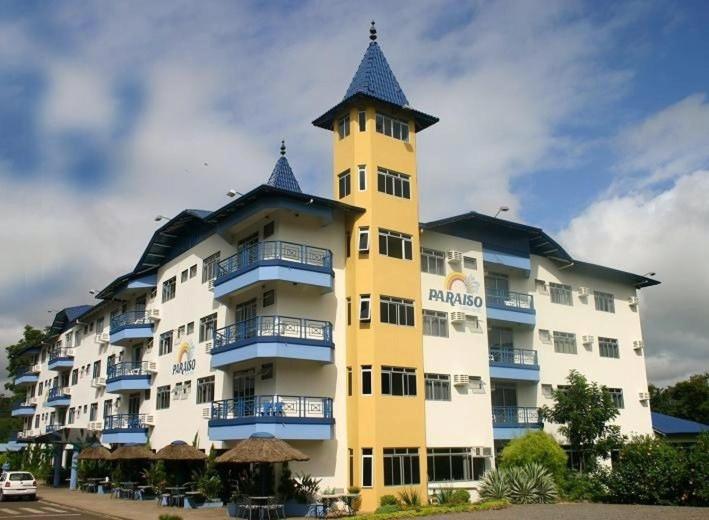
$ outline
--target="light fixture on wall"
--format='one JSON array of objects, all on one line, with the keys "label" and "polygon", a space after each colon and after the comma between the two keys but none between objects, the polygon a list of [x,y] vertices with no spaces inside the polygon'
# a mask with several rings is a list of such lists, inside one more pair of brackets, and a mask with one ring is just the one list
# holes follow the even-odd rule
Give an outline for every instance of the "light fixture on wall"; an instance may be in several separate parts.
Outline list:
[{"label": "light fixture on wall", "polygon": [[497,211],[495,215],[495,218],[497,218],[500,213],[509,211],[509,207],[505,206],[500,206]]},{"label": "light fixture on wall", "polygon": [[236,196],[236,195],[243,196],[243,193],[240,192],[235,190],[236,189],[231,189],[225,194],[229,197],[232,198]]},{"label": "light fixture on wall", "polygon": [[156,215],[154,219],[155,222],[159,222],[163,220],[165,220],[169,221],[170,219],[170,218],[163,215]]}]

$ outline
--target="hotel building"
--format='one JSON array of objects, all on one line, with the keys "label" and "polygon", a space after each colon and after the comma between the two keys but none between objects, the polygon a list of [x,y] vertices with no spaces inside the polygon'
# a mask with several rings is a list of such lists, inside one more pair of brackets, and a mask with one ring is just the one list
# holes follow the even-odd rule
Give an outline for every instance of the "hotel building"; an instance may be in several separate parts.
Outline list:
[{"label": "hotel building", "polygon": [[131,272],[117,278],[97,294],[97,305],[68,307],[55,315],[47,344],[24,351],[29,367],[14,380],[26,389],[26,401],[12,411],[25,422],[19,439],[30,442],[64,442],[69,453],[73,439],[95,436],[107,445],[149,442],[155,450],[175,440],[197,441],[200,448],[225,450],[255,432],[269,432],[307,453],[312,460],[291,467],[322,479],[322,487],[361,486],[364,509],[375,509],[379,496],[415,486],[424,495],[436,486],[453,485],[473,489],[486,469],[494,466],[495,453],[510,439],[534,428],[556,433],[555,425],[542,423],[538,412],[573,369],[609,388],[621,412],[617,420],[624,434],[652,434],[637,290],[659,283],[649,278],[577,260],[541,229],[472,212],[426,223],[419,220],[418,135],[439,120],[412,108],[386,61],[372,28],[370,44],[343,99],[312,123],[329,133],[333,148],[332,199],[302,193],[283,148],[268,181],[214,211],[185,210],[157,229]]}]

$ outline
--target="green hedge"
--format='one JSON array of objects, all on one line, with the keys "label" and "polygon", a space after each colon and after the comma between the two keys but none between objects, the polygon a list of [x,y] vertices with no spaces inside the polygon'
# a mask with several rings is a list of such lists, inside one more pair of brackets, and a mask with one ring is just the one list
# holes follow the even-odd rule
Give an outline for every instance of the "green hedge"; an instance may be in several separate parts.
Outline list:
[{"label": "green hedge", "polygon": [[455,513],[493,510],[505,508],[510,502],[503,500],[497,501],[489,501],[476,504],[464,504],[449,506],[424,506],[392,512],[371,513],[352,517],[356,520],[388,520],[421,517]]}]

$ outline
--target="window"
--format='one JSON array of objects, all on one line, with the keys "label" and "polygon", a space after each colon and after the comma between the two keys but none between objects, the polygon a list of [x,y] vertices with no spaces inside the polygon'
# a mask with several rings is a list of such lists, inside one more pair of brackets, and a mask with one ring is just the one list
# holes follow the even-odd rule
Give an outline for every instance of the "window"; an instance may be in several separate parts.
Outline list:
[{"label": "window", "polygon": [[572,333],[554,331],[553,335],[555,352],[559,353],[572,354],[577,354],[576,335]]},{"label": "window", "polygon": [[352,305],[351,298],[348,297],[346,300],[347,302],[347,326],[351,325],[352,309]]},{"label": "window", "polygon": [[373,485],[373,448],[362,448],[362,481],[361,483],[363,488],[372,487]]},{"label": "window", "polygon": [[186,269],[181,272],[181,276],[180,278],[182,283],[186,282],[188,279],[188,270]]},{"label": "window", "polygon": [[610,338],[598,337],[599,350],[599,354],[601,357],[614,358],[619,358],[619,347],[618,340]]},{"label": "window", "polygon": [[549,285],[550,294],[552,303],[562,304],[563,305],[572,306],[572,289],[570,285],[558,284],[559,283],[550,282]]},{"label": "window", "polygon": [[273,379],[274,375],[274,363],[267,363],[261,365],[260,376],[261,380],[268,380]]},{"label": "window", "polygon": [[421,260],[422,272],[440,275],[445,275],[445,253],[441,251],[425,248],[421,248]]},{"label": "window", "polygon": [[264,292],[262,296],[262,307],[267,307],[273,305],[275,302],[275,290],[269,290]]},{"label": "window", "polygon": [[263,238],[265,239],[271,237],[275,232],[275,221],[271,221],[264,225],[263,230]]},{"label": "window", "polygon": [[194,322],[190,322],[187,324],[186,333],[188,335],[190,335],[194,333]]},{"label": "window", "polygon": [[478,316],[470,315],[465,315],[465,324],[467,329],[474,332],[481,332],[481,326],[480,321]]},{"label": "window", "polygon": [[420,476],[418,448],[386,448],[383,450],[384,466],[384,486],[390,486],[411,485],[420,483]]},{"label": "window", "polygon": [[474,481],[480,480],[484,475],[486,467],[486,457],[473,457],[472,452],[470,448],[428,448],[427,452],[428,460],[428,478],[429,482]]},{"label": "window", "polygon": [[607,388],[607,390],[610,394],[613,402],[615,406],[619,409],[623,409],[624,405],[623,390],[618,388]]},{"label": "window", "polygon": [[543,397],[550,399],[553,397],[553,388],[551,384],[541,384],[542,392]]},{"label": "window", "polygon": [[75,414],[75,409],[73,408],[69,408],[68,413],[68,417],[67,422],[68,424],[72,424],[74,422]]},{"label": "window", "polygon": [[95,421],[97,420],[98,412],[98,403],[93,403],[90,405],[89,420],[90,421]]},{"label": "window", "polygon": [[162,287],[162,302],[166,302],[171,300],[175,298],[176,290],[176,277],[173,277],[163,282]]},{"label": "window", "polygon": [[197,264],[193,264],[189,269],[189,277],[190,279],[194,278],[197,274]]},{"label": "window", "polygon": [[613,313],[615,312],[614,301],[614,296],[609,293],[594,291],[595,307],[597,311]]},{"label": "window", "polygon": [[157,388],[156,397],[156,410],[167,409],[170,407],[170,385],[162,386]]},{"label": "window", "polygon": [[345,248],[346,256],[348,259],[351,255],[351,233],[346,231],[345,236]]},{"label": "window", "polygon": [[[65,339],[67,348],[73,347],[72,346],[73,334],[72,332],[68,332],[66,335]],[[60,344],[58,342],[57,347],[58,348],[60,348]]]},{"label": "window", "polygon": [[172,352],[173,340],[173,331],[171,330],[160,335],[159,350],[159,355],[163,355],[168,354]]},{"label": "window", "polygon": [[412,368],[393,367],[387,366],[382,366],[381,373],[381,390],[383,395],[402,396],[416,396],[416,370]]},{"label": "window", "polygon": [[398,197],[410,199],[410,176],[379,167],[378,170],[377,183],[378,191],[384,193]]},{"label": "window", "polygon": [[213,338],[214,332],[216,328],[217,314],[213,313],[200,319],[199,342],[211,341]]},{"label": "window", "polygon": [[410,260],[412,259],[412,239],[411,235],[396,232],[379,228],[379,253],[391,257]]},{"label": "window", "polygon": [[362,395],[372,395],[372,365],[362,365],[361,370],[361,391]]},{"label": "window", "polygon": [[103,417],[104,419],[108,417],[112,414],[112,400],[105,400],[103,404]]},{"label": "window", "polygon": [[360,306],[359,317],[360,321],[371,321],[371,299],[370,295],[360,295]]},{"label": "window", "polygon": [[351,194],[350,177],[350,171],[346,170],[338,175],[338,190],[339,198],[343,198]]},{"label": "window", "polygon": [[347,394],[348,396],[352,396],[353,388],[353,376],[352,369],[351,367],[347,367]]},{"label": "window", "polygon": [[178,339],[182,338],[185,334],[185,327],[186,326],[182,325],[177,328],[177,339]]},{"label": "window", "polygon": [[359,111],[358,114],[358,121],[359,131],[362,132],[366,131],[366,112],[364,111]]},{"label": "window", "polygon": [[463,265],[464,269],[477,270],[477,259],[473,257],[463,256]]},{"label": "window", "polygon": [[359,191],[366,191],[367,184],[366,167],[365,165],[359,165],[358,170],[358,179]]},{"label": "window", "polygon": [[423,312],[423,334],[428,336],[443,337],[448,337],[448,313],[439,311],[428,310],[424,309]]},{"label": "window", "polygon": [[203,259],[202,283],[208,282],[209,280],[213,280],[217,274],[218,264],[220,260],[220,252],[217,252]]},{"label": "window", "polygon": [[358,234],[358,251],[362,253],[367,253],[369,250],[369,227],[360,227]]},{"label": "window", "polygon": [[104,319],[103,317],[96,319],[96,331],[97,333],[101,333],[104,329]]},{"label": "window", "polygon": [[380,319],[382,323],[388,323],[397,325],[414,326],[414,304],[413,300],[404,299],[386,296],[380,296]]},{"label": "window", "polygon": [[408,143],[409,137],[409,128],[408,123],[379,113],[376,113],[376,131],[383,134]]},{"label": "window", "polygon": [[342,139],[350,135],[350,117],[351,116],[347,115],[337,121],[337,131],[339,139]]},{"label": "window", "polygon": [[451,397],[450,378],[449,374],[439,374],[425,373],[425,400],[442,401],[450,401]]}]

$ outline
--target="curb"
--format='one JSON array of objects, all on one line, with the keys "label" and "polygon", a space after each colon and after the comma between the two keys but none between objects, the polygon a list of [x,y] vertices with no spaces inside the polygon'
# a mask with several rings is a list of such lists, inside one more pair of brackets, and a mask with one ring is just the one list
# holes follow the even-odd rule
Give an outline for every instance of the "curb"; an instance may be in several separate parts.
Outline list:
[{"label": "curb", "polygon": [[122,517],[117,516],[108,514],[101,511],[98,511],[78,506],[66,504],[60,502],[56,502],[49,499],[44,498],[42,495],[38,495],[38,499],[45,503],[54,505],[60,507],[69,507],[81,512],[102,517],[103,518],[111,520],[131,520],[130,518]]}]

